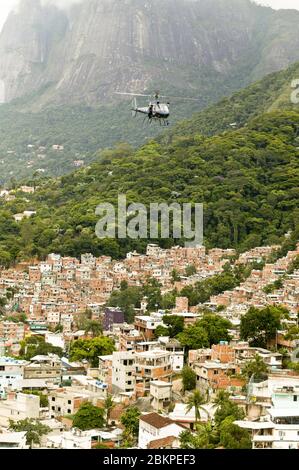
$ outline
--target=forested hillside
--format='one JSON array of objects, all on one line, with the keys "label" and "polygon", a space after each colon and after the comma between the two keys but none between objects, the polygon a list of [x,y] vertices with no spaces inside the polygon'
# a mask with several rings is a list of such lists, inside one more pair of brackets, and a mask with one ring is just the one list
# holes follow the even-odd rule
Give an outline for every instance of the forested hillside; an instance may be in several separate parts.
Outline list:
[{"label": "forested hillside", "polygon": [[[93,161],[95,152],[124,141],[136,147],[161,133],[160,126],[144,126],[130,117],[131,98],[116,96],[114,92],[152,93],[158,88],[163,95],[196,98],[196,102],[170,99],[171,105],[170,127],[187,118],[272,72],[280,70],[299,60],[299,11],[276,11],[247,0],[93,0],[76,1],[70,9],[63,8],[61,2],[34,0],[21,0],[19,7],[10,14],[0,34],[0,184],[32,175],[37,172],[46,176],[59,176],[74,170],[79,160],[81,166]],[[229,129],[231,122],[241,126],[251,117],[267,110],[269,103],[278,100],[282,85],[288,98],[291,80],[298,77],[298,67],[271,79],[235,97],[235,103],[227,98],[219,106],[197,116],[194,122],[167,131],[166,138],[170,135],[199,133],[212,134]],[[63,151],[53,152],[53,145],[63,145]],[[140,106],[149,104],[146,98],[139,101]]]},{"label": "forested hillside", "polygon": [[[243,250],[263,244],[280,242],[288,231],[295,229],[299,219],[298,199],[299,191],[299,112],[289,111],[275,111],[250,120],[246,127],[216,136],[205,137],[200,134],[173,137],[172,142],[166,145],[152,140],[136,151],[125,145],[101,154],[100,161],[88,167],[61,178],[28,182],[39,186],[34,195],[16,193],[16,200],[1,203],[0,220],[1,263],[5,264],[15,259],[36,255],[42,257],[51,252],[77,256],[84,252],[91,252],[97,255],[108,254],[114,257],[124,256],[131,249],[143,250],[148,240],[98,240],[95,235],[96,216],[94,210],[101,201],[116,203],[118,194],[125,193],[129,202],[141,202],[147,204],[151,202],[203,202],[205,211],[205,242],[207,246],[232,247]],[[38,214],[17,224],[12,216],[25,210],[34,210]],[[161,240],[162,247],[181,240]]]},{"label": "forested hillside", "polygon": [[[131,119],[130,102],[119,102],[118,115],[112,106],[106,105],[97,109],[85,106],[67,107],[63,106],[46,109],[35,113],[18,111],[18,107],[22,105],[22,99],[14,104],[0,106],[0,183],[9,184],[11,179],[21,179],[37,172],[46,176],[59,176],[74,170],[76,161],[80,160],[86,165],[97,159],[100,151],[116,142],[128,142],[135,147],[140,143],[155,137],[159,133],[158,142],[168,143],[176,136],[192,135],[198,133],[209,136],[226,131],[232,130],[231,124],[235,123],[237,128],[244,126],[249,119],[269,111],[283,109],[298,109],[290,100],[292,90],[291,85],[293,80],[299,77],[299,64],[297,63],[284,71],[275,73],[241,91],[198,113],[192,114],[197,108],[199,104],[195,102],[188,111],[193,117],[163,131],[160,126],[142,125],[142,119]],[[178,120],[186,115],[186,103],[178,101],[172,106],[172,119]],[[54,144],[64,145],[64,150],[59,152],[52,150]]]},{"label": "forested hillside", "polygon": [[[205,135],[212,135],[227,131],[235,127],[241,127],[245,125],[249,119],[264,113],[281,109],[290,110],[297,110],[299,106],[292,103],[291,96],[294,91],[292,87],[292,82],[299,78],[299,63],[296,63],[285,70],[271,74],[261,80],[238,92],[229,97],[223,99],[215,105],[213,105],[202,111],[193,115],[191,119],[181,122],[163,136],[163,140],[169,142],[173,136],[182,135],[188,135],[199,132]],[[299,92],[295,95],[299,97]]]}]

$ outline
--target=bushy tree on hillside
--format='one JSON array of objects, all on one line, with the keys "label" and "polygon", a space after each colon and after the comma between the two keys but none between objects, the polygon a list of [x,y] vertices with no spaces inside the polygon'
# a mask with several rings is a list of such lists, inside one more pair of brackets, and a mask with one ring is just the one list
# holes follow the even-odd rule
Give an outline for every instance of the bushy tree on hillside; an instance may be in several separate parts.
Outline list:
[{"label": "bushy tree on hillside", "polygon": [[73,422],[73,427],[78,428],[83,431],[91,429],[100,429],[104,426],[105,422],[104,413],[104,409],[95,406],[88,402],[82,404],[77,412],[74,417]]}]

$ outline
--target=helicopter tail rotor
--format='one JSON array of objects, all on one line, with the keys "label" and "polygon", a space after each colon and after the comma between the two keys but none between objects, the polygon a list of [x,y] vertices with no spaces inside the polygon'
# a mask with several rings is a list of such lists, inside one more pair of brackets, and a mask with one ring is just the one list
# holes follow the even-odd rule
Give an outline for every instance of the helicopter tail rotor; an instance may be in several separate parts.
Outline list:
[{"label": "helicopter tail rotor", "polygon": [[137,115],[137,101],[136,96],[132,101],[132,117],[136,117]]}]

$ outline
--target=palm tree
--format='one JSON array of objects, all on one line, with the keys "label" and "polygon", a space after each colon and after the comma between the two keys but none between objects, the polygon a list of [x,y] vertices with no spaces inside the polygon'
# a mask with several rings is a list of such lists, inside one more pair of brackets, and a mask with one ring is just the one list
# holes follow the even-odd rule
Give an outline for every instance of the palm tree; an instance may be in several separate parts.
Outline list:
[{"label": "palm tree", "polygon": [[202,448],[209,449],[214,448],[218,441],[218,433],[216,427],[214,426],[209,422],[208,423],[202,424],[198,426],[197,430],[197,434],[198,440],[200,444],[200,448]]},{"label": "palm tree", "polygon": [[263,380],[267,378],[267,374],[268,368],[261,357],[257,354],[256,354],[254,358],[254,359],[247,363],[242,372],[242,375],[248,379],[246,380],[250,380],[250,379],[253,375],[255,379],[259,380]]},{"label": "palm tree", "polygon": [[91,336],[94,338],[100,336],[102,332],[102,326],[100,322],[93,320],[87,320],[85,326],[85,332],[86,334],[91,333]]},{"label": "palm tree", "polygon": [[198,425],[196,433],[193,433],[189,430],[183,431],[180,435],[180,445],[182,449],[210,449],[215,448],[219,441],[219,437],[218,435],[217,428],[210,423],[206,423]]},{"label": "palm tree", "polygon": [[189,398],[187,402],[186,413],[190,412],[194,407],[195,409],[195,422],[197,425],[197,422],[201,419],[200,410],[204,410],[207,414],[207,412],[203,407],[202,405],[205,404],[206,401],[203,395],[197,390],[195,390],[191,396]]},{"label": "palm tree", "polygon": [[109,424],[110,416],[112,410],[116,405],[113,399],[112,395],[108,394],[104,402],[104,409],[106,413],[106,425],[108,428]]},{"label": "palm tree", "polygon": [[224,390],[219,390],[217,393],[217,394],[213,401],[213,405],[216,407],[220,407],[221,406],[228,401],[229,401],[229,392],[228,392]]}]

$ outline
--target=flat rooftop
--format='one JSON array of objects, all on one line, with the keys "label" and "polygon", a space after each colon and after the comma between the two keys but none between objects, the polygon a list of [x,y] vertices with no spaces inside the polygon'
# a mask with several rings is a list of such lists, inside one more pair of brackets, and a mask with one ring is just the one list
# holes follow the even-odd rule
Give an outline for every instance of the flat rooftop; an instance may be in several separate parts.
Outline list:
[{"label": "flat rooftop", "polygon": [[136,352],[136,357],[140,357],[157,358],[167,356],[168,356],[171,354],[167,351],[161,350],[157,350],[153,349],[153,350],[142,352]]},{"label": "flat rooftop", "polygon": [[268,411],[269,414],[274,418],[281,418],[286,417],[284,418],[295,417],[299,417],[299,407],[297,403],[297,406],[292,408],[270,408]]}]

